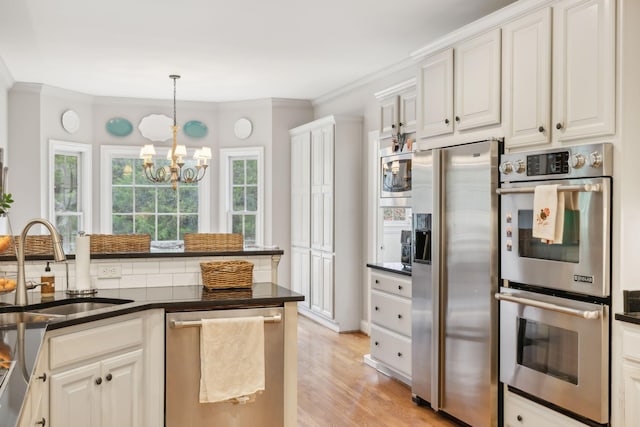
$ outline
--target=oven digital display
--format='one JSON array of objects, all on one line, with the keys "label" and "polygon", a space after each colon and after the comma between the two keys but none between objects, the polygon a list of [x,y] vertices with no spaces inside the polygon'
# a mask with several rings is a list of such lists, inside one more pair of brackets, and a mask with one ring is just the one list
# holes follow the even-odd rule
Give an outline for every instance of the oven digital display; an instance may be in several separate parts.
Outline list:
[{"label": "oven digital display", "polygon": [[565,174],[569,172],[569,151],[561,151],[563,152],[558,152],[535,155],[527,155],[527,176],[537,176],[550,175]]}]

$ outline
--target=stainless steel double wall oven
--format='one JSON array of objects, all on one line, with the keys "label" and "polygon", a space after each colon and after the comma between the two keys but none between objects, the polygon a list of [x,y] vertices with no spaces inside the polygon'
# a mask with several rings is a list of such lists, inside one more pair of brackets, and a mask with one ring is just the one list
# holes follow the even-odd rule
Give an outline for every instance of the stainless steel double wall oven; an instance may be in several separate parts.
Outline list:
[{"label": "stainless steel double wall oven", "polygon": [[[500,168],[501,187],[498,191],[501,196],[500,232],[501,236],[501,274],[504,285],[496,296],[500,301],[500,380],[514,391],[589,424],[608,425],[609,419],[610,325],[611,207],[613,151],[610,144],[594,144],[532,152],[503,155]],[[534,193],[536,186],[555,183],[565,199],[563,243],[548,244],[532,236],[534,216]]]}]

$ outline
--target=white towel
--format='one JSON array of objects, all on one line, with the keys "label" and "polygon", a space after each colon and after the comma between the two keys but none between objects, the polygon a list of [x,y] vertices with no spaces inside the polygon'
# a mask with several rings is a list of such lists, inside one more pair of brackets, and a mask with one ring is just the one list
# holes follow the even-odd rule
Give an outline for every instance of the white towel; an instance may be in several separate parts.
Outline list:
[{"label": "white towel", "polygon": [[551,244],[561,244],[562,240],[564,225],[564,194],[558,191],[558,185],[537,185],[534,192],[533,213],[534,217],[532,235],[535,238],[540,238],[543,242]]},{"label": "white towel", "polygon": [[261,316],[251,317],[212,319],[202,319],[200,345],[201,375],[199,399],[200,403],[209,403],[227,401],[233,401],[239,403],[245,403],[254,399],[256,393],[264,391],[265,387],[264,330],[264,321]]}]

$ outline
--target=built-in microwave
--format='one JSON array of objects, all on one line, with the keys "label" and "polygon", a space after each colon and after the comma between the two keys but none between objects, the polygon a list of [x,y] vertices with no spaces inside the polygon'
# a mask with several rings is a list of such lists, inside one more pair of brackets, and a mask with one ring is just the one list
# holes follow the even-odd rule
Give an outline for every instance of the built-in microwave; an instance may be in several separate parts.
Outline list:
[{"label": "built-in microwave", "polygon": [[413,153],[407,152],[394,154],[380,156],[380,206],[409,206],[412,186],[412,161]]}]

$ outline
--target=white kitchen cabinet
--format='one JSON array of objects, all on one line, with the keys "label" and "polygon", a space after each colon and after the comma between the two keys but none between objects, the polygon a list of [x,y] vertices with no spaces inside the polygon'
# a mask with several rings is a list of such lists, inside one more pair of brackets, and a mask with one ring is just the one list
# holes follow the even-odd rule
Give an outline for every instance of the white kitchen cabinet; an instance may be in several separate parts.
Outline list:
[{"label": "white kitchen cabinet", "polygon": [[505,116],[507,127],[505,142],[506,147],[528,146],[615,134],[615,2],[610,0],[563,0],[549,8],[538,11],[506,25],[503,29],[503,97]]},{"label": "white kitchen cabinet", "polygon": [[566,416],[513,393],[504,388],[504,427],[538,427],[543,426],[566,427],[586,427],[587,425]]},{"label": "white kitchen cabinet", "polygon": [[102,426],[101,414],[102,410],[99,387],[95,381],[101,376],[100,363],[93,363],[76,368],[67,370],[51,375],[50,384],[50,408],[49,425],[53,427],[60,426],[70,427],[93,426]]},{"label": "white kitchen cabinet", "polygon": [[403,275],[377,270],[371,270],[370,274],[372,290],[370,294],[371,308],[371,326],[370,330],[371,340],[371,354],[365,360],[384,373],[395,377],[403,382],[410,383],[411,373],[411,278]]},{"label": "white kitchen cabinet", "polygon": [[311,154],[310,133],[304,133],[291,137],[291,212],[292,218],[299,218],[298,221],[292,222],[291,238],[293,247],[310,247],[310,209],[311,203],[310,182]]},{"label": "white kitchen cabinet", "polygon": [[[292,234],[304,235],[307,228],[310,236],[310,243],[305,245],[302,238],[292,243],[292,255],[295,251],[291,274],[293,289],[309,289],[309,294],[305,295],[309,303],[297,305],[300,312],[337,331],[359,330],[360,326],[360,308],[361,304],[360,287],[361,275],[359,265],[363,263],[360,245],[362,235],[361,228],[362,210],[360,198],[362,178],[361,174],[362,160],[361,150],[362,122],[360,118],[341,116],[329,116],[290,130],[292,146],[299,146],[292,153],[292,194],[310,193],[310,206],[308,214],[302,209],[297,208],[292,196]],[[293,158],[302,157],[301,162],[306,162],[306,155],[307,149],[309,153],[309,168],[296,167]],[[298,188],[308,182],[308,190]],[[299,147],[305,144],[309,147]]]},{"label": "white kitchen cabinet", "polygon": [[624,390],[624,427],[636,427],[640,417],[640,326],[629,324],[624,324],[622,334],[622,343],[623,347],[622,354],[623,358],[622,365],[622,374]]},{"label": "white kitchen cabinet", "polygon": [[381,139],[388,138],[398,133],[411,133],[416,131],[417,109],[416,79],[414,78],[388,88],[375,94],[376,99],[378,99],[380,105],[379,110],[379,116],[380,126],[379,130]]},{"label": "white kitchen cabinet", "polygon": [[18,423],[18,427],[32,427],[49,423],[49,413],[48,409],[49,401],[49,378],[47,374],[48,356],[48,350],[46,346],[42,346],[40,350],[31,378],[27,395],[24,402]]},{"label": "white kitchen cabinet", "polygon": [[418,138],[428,138],[500,123],[501,116],[500,83],[501,59],[500,30],[496,29],[473,38],[425,59],[419,67],[418,80]]}]

